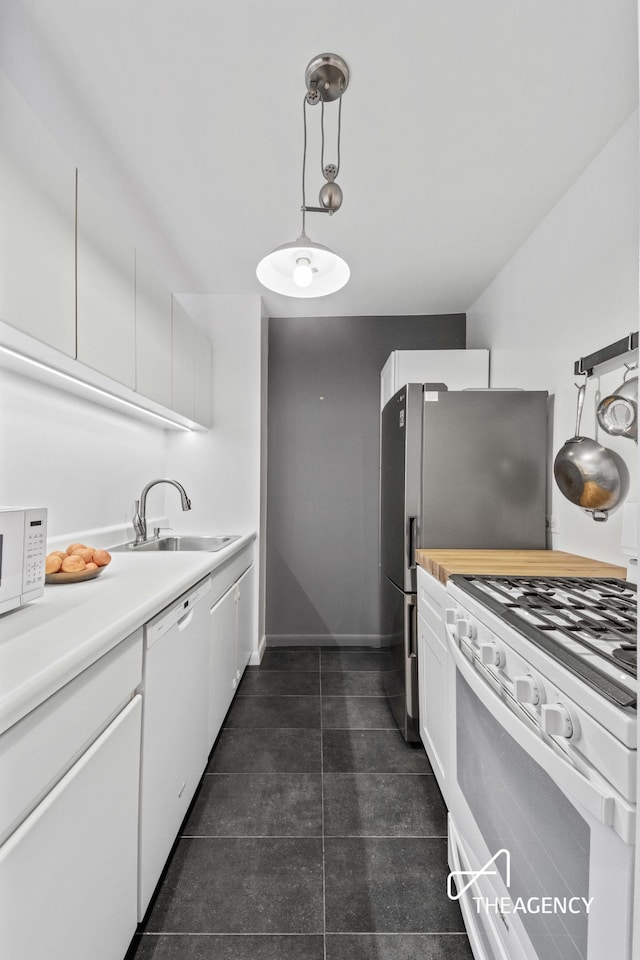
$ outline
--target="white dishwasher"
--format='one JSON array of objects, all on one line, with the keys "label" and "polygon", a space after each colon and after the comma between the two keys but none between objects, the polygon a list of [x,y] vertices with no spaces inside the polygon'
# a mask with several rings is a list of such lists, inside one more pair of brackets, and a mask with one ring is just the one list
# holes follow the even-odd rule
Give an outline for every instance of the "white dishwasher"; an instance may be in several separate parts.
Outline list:
[{"label": "white dishwasher", "polygon": [[146,910],[188,807],[207,763],[209,748],[207,737],[208,705],[209,605],[205,600],[211,592],[211,577],[207,577],[144,626],[143,698],[139,841],[140,845],[138,915],[140,921]]}]

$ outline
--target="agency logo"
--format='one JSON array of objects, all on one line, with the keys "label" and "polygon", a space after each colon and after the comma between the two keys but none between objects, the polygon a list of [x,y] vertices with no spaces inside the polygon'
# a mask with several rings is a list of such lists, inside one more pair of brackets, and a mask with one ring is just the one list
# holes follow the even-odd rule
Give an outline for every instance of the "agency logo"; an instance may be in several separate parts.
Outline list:
[{"label": "agency logo", "polygon": [[495,876],[498,872],[494,865],[500,856],[504,856],[505,866],[505,884],[509,888],[511,879],[511,853],[505,848],[501,848],[479,871],[453,871],[448,875],[447,884],[447,891],[449,899],[458,900],[483,876]]},{"label": "agency logo", "polygon": [[[480,895],[473,895],[469,898],[475,903],[476,913],[497,913],[508,926],[506,918],[511,914],[589,914],[594,898],[557,896],[531,896],[527,898],[517,897],[514,901],[508,896],[491,898]],[[511,884],[511,855],[509,850],[501,848],[478,871],[452,871],[447,877],[447,893],[450,900],[458,900],[484,876],[496,876],[499,872],[496,867],[498,859],[504,857],[504,875],[501,880],[508,889]]]}]

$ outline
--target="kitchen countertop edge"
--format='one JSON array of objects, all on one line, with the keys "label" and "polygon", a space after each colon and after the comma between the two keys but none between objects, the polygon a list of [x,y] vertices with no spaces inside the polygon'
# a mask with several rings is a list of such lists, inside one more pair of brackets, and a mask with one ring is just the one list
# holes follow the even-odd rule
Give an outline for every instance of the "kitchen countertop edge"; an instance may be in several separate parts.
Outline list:
[{"label": "kitchen countertop edge", "polygon": [[43,598],[0,617],[0,735],[11,727],[169,605],[192,586],[232,560],[256,539],[256,533],[249,533],[218,552],[170,552],[160,555],[118,553],[100,577],[80,584],[46,585]]}]

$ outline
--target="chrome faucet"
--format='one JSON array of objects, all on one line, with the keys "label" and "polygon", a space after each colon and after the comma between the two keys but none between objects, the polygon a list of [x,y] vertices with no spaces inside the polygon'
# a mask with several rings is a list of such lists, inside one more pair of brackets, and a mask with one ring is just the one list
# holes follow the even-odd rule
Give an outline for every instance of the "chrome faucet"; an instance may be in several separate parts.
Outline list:
[{"label": "chrome faucet", "polygon": [[133,519],[133,524],[136,535],[135,543],[138,544],[147,540],[146,507],[146,500],[149,490],[154,486],[161,483],[166,483],[176,487],[180,494],[182,511],[186,511],[191,509],[191,502],[188,497],[184,488],[180,483],[172,479],[160,478],[151,481],[143,488],[140,499],[135,501],[135,511]]}]

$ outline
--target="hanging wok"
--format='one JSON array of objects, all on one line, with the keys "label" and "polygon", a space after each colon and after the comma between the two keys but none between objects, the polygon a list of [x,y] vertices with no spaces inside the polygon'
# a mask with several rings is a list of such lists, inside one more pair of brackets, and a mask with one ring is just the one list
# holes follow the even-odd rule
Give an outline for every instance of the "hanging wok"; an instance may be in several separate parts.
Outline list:
[{"label": "hanging wok", "polygon": [[592,513],[593,520],[608,520],[608,511],[618,503],[621,493],[621,477],[618,465],[612,452],[594,440],[580,435],[580,426],[586,388],[586,382],[579,387],[578,394],[575,436],[567,440],[556,456],[554,463],[554,476],[557,484],[563,495],[571,502]]}]

